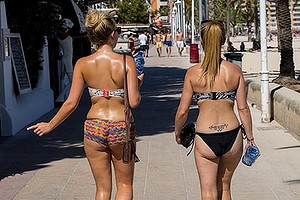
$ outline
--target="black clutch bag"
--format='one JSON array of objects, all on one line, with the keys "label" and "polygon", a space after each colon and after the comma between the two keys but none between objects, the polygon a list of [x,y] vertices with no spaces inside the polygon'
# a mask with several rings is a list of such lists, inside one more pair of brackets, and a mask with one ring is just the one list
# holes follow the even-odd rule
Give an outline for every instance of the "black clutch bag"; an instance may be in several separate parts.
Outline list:
[{"label": "black clutch bag", "polygon": [[[187,148],[194,143],[195,133],[195,127],[194,123],[189,123],[185,125],[182,130],[180,137],[181,141],[181,144],[186,148]],[[189,155],[192,149],[191,149],[189,153],[186,155]]]}]

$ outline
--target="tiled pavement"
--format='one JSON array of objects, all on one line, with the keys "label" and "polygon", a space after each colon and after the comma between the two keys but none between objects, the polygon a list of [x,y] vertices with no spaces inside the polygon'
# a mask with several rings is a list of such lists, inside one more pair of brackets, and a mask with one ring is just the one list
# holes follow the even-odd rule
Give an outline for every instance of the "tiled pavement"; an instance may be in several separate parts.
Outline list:
[{"label": "tiled pavement", "polygon": [[[139,107],[134,110],[138,132],[137,152],[141,160],[136,165],[134,187],[134,200],[193,200],[200,199],[198,178],[194,162],[193,155],[186,156],[187,150],[175,143],[174,134],[174,120],[176,109],[178,105],[183,78],[186,69],[190,66],[188,54],[184,53],[183,57],[177,57],[175,48],[171,58],[165,57],[165,49],[161,58],[157,57],[153,46],[150,51],[150,57],[146,59],[145,75],[145,81],[141,90],[142,94],[142,101]],[[6,138],[0,137],[0,200],[94,200],[95,184],[86,158],[83,150],[82,139],[82,130],[84,117],[90,104],[88,94],[84,93],[82,100],[77,110],[62,124],[50,134],[41,138],[34,135],[24,129],[14,136]],[[261,123],[261,114],[259,110],[251,107],[256,142],[261,150],[262,154],[253,167],[247,167],[242,164],[239,165],[233,178],[232,187],[233,199],[240,200],[295,200],[300,199],[300,142],[294,138],[282,127],[274,121],[270,123]],[[197,114],[196,105],[192,105],[189,120],[194,120]],[[58,110],[54,110],[41,117],[38,121],[47,120]]]}]

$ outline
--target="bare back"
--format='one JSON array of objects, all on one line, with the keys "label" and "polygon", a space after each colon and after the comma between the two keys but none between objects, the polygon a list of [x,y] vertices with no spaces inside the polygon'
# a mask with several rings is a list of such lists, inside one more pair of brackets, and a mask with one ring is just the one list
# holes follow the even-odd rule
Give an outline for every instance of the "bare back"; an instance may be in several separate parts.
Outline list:
[{"label": "bare back", "polygon": [[[197,131],[205,133],[214,133],[218,128],[224,130],[231,130],[237,127],[239,123],[237,117],[234,112],[234,101],[228,99],[224,99],[214,100],[206,99],[204,100],[199,100],[197,103],[200,110],[197,120]],[[194,93],[224,92],[229,91],[237,91],[236,95],[238,100],[241,92],[245,92],[240,90],[240,82],[242,76],[240,68],[238,66],[226,61],[222,61],[219,74],[215,77],[215,83],[211,89],[209,84],[205,77],[200,80],[200,76],[202,73],[202,69],[197,65],[189,69],[188,78],[190,81],[193,92]]]},{"label": "bare back", "polygon": [[[96,89],[115,90],[124,88],[124,78],[123,59],[123,55],[109,51],[100,51],[88,56],[83,58],[78,61],[83,78],[88,87]],[[123,98],[118,96],[114,97],[92,96],[91,99],[91,107],[87,115],[87,118],[95,118],[111,120],[116,121],[124,121],[125,118],[124,113],[124,102]],[[131,90],[133,84],[128,79],[128,90]],[[127,55],[127,65],[131,65],[133,64],[129,60]],[[132,70],[127,66],[127,73]],[[135,75],[136,78],[136,72]]]}]

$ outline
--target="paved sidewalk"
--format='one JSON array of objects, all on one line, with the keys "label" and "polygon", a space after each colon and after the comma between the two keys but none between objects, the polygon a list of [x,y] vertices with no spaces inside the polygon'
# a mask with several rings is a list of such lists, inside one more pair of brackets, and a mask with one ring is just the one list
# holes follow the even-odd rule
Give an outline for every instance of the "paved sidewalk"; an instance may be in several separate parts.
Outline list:
[{"label": "paved sidewalk", "polygon": [[[190,65],[189,58],[186,52],[180,59],[174,47],[172,58],[165,57],[165,48],[162,57],[158,59],[153,46],[150,51],[150,57],[146,59],[145,75],[145,81],[141,90],[142,94],[142,101],[139,107],[134,110],[137,126],[138,134],[137,152],[141,160],[136,166],[134,188],[134,200],[196,200],[200,199],[199,183],[194,161],[193,155],[186,156],[187,150],[175,143],[174,134],[174,122],[175,114],[179,101],[182,84],[185,71]],[[83,150],[82,139],[83,122],[90,103],[88,95],[86,91],[78,108],[69,119],[50,134],[41,138],[34,135],[25,129],[15,136],[6,138],[0,136],[0,200],[94,200],[95,184],[86,158]],[[261,150],[262,154],[253,167],[247,167],[242,164],[239,165],[232,182],[233,199],[242,200],[295,200],[300,199],[300,142],[291,136],[287,131],[274,121],[270,123],[261,123],[260,111],[251,107],[256,142]],[[189,121],[195,120],[197,113],[196,105],[192,105],[189,117]],[[42,117],[38,121],[47,120],[53,116],[58,109],[54,110]]]}]

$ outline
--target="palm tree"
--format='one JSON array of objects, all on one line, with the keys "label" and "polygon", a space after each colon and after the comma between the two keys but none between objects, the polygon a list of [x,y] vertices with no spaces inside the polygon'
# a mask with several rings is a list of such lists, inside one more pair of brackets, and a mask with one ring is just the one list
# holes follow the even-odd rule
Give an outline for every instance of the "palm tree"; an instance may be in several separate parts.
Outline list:
[{"label": "palm tree", "polygon": [[215,0],[208,0],[208,18],[211,19],[215,19]]},{"label": "palm tree", "polygon": [[291,19],[289,7],[289,2],[286,0],[275,0],[276,6],[277,31],[278,33],[279,42],[278,47],[281,55],[280,66],[280,72],[279,76],[275,79],[274,78],[273,82],[284,85],[288,82],[290,83],[292,82],[296,82],[295,75],[295,67],[293,57],[292,37],[291,24]]},{"label": "palm tree", "polygon": [[[191,8],[192,1],[191,0],[185,0],[185,9],[186,23],[188,26],[192,24],[191,21],[192,6]],[[195,8],[194,8],[195,10],[194,15],[195,13],[194,19],[195,17],[195,24],[196,30],[198,26],[199,28],[199,20],[196,19],[199,19],[199,4],[197,0],[195,0]]]}]

